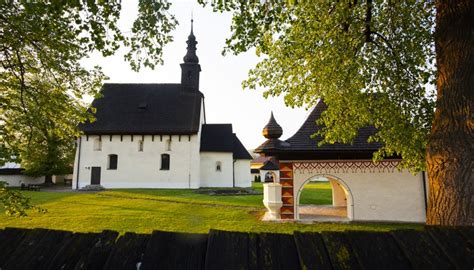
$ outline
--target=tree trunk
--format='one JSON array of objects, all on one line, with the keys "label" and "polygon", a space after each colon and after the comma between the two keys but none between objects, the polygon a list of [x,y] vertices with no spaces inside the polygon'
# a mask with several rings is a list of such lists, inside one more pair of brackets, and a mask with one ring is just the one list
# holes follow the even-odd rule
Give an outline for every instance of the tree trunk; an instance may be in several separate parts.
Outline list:
[{"label": "tree trunk", "polygon": [[51,184],[53,184],[52,179],[52,175],[46,175],[45,178],[45,184],[53,185]]},{"label": "tree trunk", "polygon": [[427,213],[427,223],[442,225],[474,225],[474,171],[473,167],[474,145],[474,106],[474,1],[470,0],[455,1],[443,0],[438,0],[436,4],[437,9],[435,43],[438,75],[437,80],[437,102],[435,114],[427,150],[427,163],[429,182],[429,205]]}]

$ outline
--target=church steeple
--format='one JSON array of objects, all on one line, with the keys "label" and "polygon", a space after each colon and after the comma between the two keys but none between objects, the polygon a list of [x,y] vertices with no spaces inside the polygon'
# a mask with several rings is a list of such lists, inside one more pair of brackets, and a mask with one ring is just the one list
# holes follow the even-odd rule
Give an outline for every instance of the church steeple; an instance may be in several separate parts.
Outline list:
[{"label": "church steeple", "polygon": [[183,59],[184,63],[181,64],[182,71],[181,84],[185,86],[199,90],[199,74],[201,70],[199,63],[199,60],[196,54],[196,50],[197,50],[196,46],[198,42],[197,42],[193,32],[193,19],[191,19],[191,32],[186,42],[187,44],[187,52]]}]

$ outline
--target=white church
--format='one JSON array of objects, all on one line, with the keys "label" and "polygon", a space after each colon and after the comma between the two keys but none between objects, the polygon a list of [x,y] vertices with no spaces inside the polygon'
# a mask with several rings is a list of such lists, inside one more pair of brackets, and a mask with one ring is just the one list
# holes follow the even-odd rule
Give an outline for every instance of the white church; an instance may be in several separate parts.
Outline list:
[{"label": "white church", "polygon": [[250,162],[252,158],[232,129],[232,124],[207,124],[203,93],[199,89],[199,75],[201,70],[196,52],[196,39],[191,28],[187,43],[187,52],[181,65],[182,73],[180,84],[104,84],[101,93],[103,97],[94,100],[92,105],[96,110],[96,121],[80,125],[83,135],[78,138],[72,185],[72,189],[80,189],[90,185],[100,185],[105,188],[189,188],[193,189],[203,187],[251,187]]}]

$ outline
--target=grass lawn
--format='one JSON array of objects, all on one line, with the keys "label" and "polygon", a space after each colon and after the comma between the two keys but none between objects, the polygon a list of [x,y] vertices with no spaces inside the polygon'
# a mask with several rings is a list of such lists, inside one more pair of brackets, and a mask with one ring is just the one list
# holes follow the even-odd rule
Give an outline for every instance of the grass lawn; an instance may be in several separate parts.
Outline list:
[{"label": "grass lawn", "polygon": [[[23,192],[32,198],[32,202],[48,210],[46,214],[31,212],[27,217],[19,218],[8,217],[0,212],[0,227],[44,228],[84,232],[98,232],[106,229],[124,232],[150,233],[154,230],[201,233],[206,233],[210,229],[214,229],[234,231],[269,232],[290,233],[294,231],[351,230],[386,230],[402,228],[422,228],[422,225],[406,224],[386,224],[364,223],[343,224],[333,223],[306,224],[290,222],[283,223],[263,222],[259,220],[265,210],[262,201],[262,195],[228,196],[213,196],[196,193],[192,190],[134,189],[118,189],[94,193],[72,192]],[[314,203],[331,204],[331,188],[322,184],[309,184],[304,192],[302,203]],[[262,190],[262,185],[258,183],[253,186],[258,190]]]},{"label": "grass lawn", "polygon": [[310,205],[308,204],[317,205],[332,205],[332,190],[331,186],[329,182],[309,182],[304,186],[300,196],[300,205]]}]

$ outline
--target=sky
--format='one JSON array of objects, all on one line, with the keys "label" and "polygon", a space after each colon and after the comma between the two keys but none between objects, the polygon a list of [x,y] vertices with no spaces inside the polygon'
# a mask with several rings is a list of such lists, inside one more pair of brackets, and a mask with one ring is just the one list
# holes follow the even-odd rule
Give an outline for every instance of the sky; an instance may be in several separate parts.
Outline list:
[{"label": "sky", "polygon": [[[205,95],[205,103],[207,123],[232,123],[234,131],[247,149],[254,149],[266,140],[262,135],[262,129],[269,119],[272,110],[277,121],[283,128],[282,140],[290,137],[294,134],[304,121],[309,113],[305,108],[294,108],[286,107],[283,101],[283,97],[263,98],[264,89],[252,90],[242,88],[241,82],[247,78],[248,71],[260,61],[253,50],[236,56],[230,55],[222,56],[221,52],[224,47],[225,39],[230,36],[231,13],[214,13],[210,7],[201,7],[196,0],[173,0],[170,12],[175,15],[179,24],[172,33],[174,41],[165,46],[163,56],[164,64],[154,70],[142,68],[138,73],[131,70],[130,65],[123,60],[123,53],[119,52],[113,56],[105,58],[98,54],[93,54],[88,59],[84,59],[83,64],[88,67],[100,65],[105,73],[110,79],[105,82],[122,83],[179,83],[181,74],[180,64],[186,52],[186,41],[190,31],[191,12],[194,18],[194,33],[198,42],[197,47],[197,52],[202,70],[200,76],[200,91]],[[122,31],[127,31],[131,26],[137,14],[137,1],[127,0],[122,2],[122,13],[119,25]]]}]

